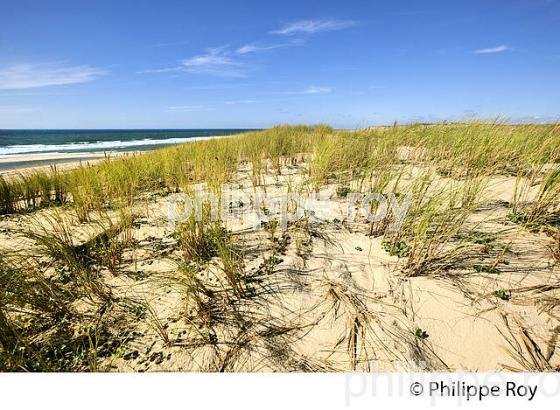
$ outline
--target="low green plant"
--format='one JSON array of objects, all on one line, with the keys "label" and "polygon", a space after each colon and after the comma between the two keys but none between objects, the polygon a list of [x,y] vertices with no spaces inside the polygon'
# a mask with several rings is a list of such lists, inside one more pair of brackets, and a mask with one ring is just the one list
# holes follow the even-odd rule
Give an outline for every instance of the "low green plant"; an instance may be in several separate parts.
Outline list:
[{"label": "low green plant", "polygon": [[467,238],[470,241],[476,244],[488,245],[496,241],[497,239],[497,234],[493,233],[483,232],[484,231],[473,230],[468,233]]},{"label": "low green plant", "polygon": [[427,339],[429,336],[427,332],[426,331],[419,328],[417,328],[415,332],[415,336],[420,339]]},{"label": "low green plant", "polygon": [[501,290],[496,290],[494,293],[495,296],[500,299],[505,301],[509,301],[511,298],[511,291],[507,290],[499,289]]},{"label": "low green plant", "polygon": [[349,193],[351,192],[351,188],[346,186],[341,186],[336,189],[336,193],[339,198],[346,198]]},{"label": "low green plant", "polygon": [[473,268],[476,272],[480,272],[492,274],[499,274],[500,272],[498,269],[492,266],[479,264],[475,264],[474,266],[473,264]]},{"label": "low green plant", "polygon": [[517,224],[526,224],[528,221],[527,215],[525,213],[521,212],[517,211],[519,212],[513,212],[508,214],[507,217],[510,222]]},{"label": "low green plant", "polygon": [[409,256],[410,252],[409,246],[403,241],[398,241],[394,242],[386,240],[384,240],[381,244],[384,250],[392,256],[396,256],[402,258]]}]

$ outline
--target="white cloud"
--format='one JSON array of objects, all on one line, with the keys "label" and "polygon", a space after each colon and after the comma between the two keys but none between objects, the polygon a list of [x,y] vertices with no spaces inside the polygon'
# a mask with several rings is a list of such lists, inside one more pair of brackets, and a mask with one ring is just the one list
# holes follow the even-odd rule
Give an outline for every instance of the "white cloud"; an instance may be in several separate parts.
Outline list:
[{"label": "white cloud", "polygon": [[207,49],[207,54],[196,56],[186,59],[182,61],[182,65],[186,67],[201,67],[214,66],[233,65],[237,65],[234,61],[226,55],[226,51],[224,47],[220,47],[218,48],[211,48]]},{"label": "white cloud", "polygon": [[309,87],[303,90],[299,91],[290,91],[282,92],[282,94],[301,95],[323,94],[332,92],[332,88],[328,87],[313,86],[309,86]]},{"label": "white cloud", "polygon": [[279,29],[270,32],[271,34],[286,35],[295,35],[305,33],[315,33],[329,31],[342,30],[354,26],[356,22],[349,20],[323,19],[314,19],[310,20],[300,20],[285,25]]},{"label": "white cloud", "polygon": [[294,40],[278,44],[265,45],[247,44],[236,49],[225,46],[213,48],[208,48],[204,54],[196,55],[185,59],[179,62],[178,66],[142,70],[137,73],[155,73],[182,72],[198,74],[205,74],[222,77],[233,77],[242,78],[247,77],[247,73],[250,69],[246,61],[243,61],[246,55],[253,53],[268,51],[285,47],[299,46],[304,44],[303,40],[299,39]]},{"label": "white cloud", "polygon": [[26,89],[53,86],[82,83],[93,81],[100,76],[106,73],[106,71],[87,66],[36,65],[32,64],[18,64],[0,69],[0,88],[5,90]]},{"label": "white cloud", "polygon": [[231,58],[230,53],[225,47],[220,47],[218,48],[212,48],[208,49],[206,54],[191,57],[182,61],[180,66],[186,71],[192,73],[210,74],[213,75],[227,77],[247,77],[243,69],[243,64]]},{"label": "white cloud", "polygon": [[205,54],[195,56],[182,60],[178,66],[164,68],[143,70],[139,73],[154,73],[177,72],[183,72],[199,74],[205,74],[223,77],[246,77],[245,69],[245,65],[231,57],[231,52],[225,47],[211,48],[207,49]]},{"label": "white cloud", "polygon": [[500,46],[489,48],[479,49],[472,52],[475,54],[488,54],[504,52],[504,51],[511,50],[511,48],[505,45],[500,45]]},{"label": "white cloud", "polygon": [[302,40],[298,39],[287,43],[275,44],[263,46],[260,46],[252,44],[248,44],[241,47],[236,50],[236,53],[241,54],[246,54],[260,52],[268,51],[280,48],[299,46],[303,45],[304,43]]},{"label": "white cloud", "polygon": [[252,45],[248,44],[250,45],[245,45],[237,49],[236,52],[239,54],[246,54],[264,51],[267,51],[282,47],[285,45],[258,46]]}]

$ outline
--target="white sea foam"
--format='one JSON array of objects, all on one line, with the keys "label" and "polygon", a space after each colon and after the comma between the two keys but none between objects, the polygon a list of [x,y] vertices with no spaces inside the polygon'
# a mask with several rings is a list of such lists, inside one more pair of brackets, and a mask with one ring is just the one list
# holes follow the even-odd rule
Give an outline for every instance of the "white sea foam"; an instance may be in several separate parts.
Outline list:
[{"label": "white sea foam", "polygon": [[166,145],[179,144],[206,139],[215,137],[192,137],[190,138],[147,139],[124,141],[117,140],[111,141],[85,142],[62,144],[43,144],[13,145],[0,147],[0,158],[10,158],[22,155],[29,155],[51,153],[55,153],[74,152],[78,151],[83,152],[92,152],[109,151],[118,149],[157,145]]}]

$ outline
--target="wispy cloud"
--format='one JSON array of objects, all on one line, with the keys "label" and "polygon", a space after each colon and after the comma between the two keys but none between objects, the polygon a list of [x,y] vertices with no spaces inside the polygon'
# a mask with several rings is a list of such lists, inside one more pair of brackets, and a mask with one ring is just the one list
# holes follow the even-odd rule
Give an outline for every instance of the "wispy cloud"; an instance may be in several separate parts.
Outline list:
[{"label": "wispy cloud", "polygon": [[17,64],[0,69],[0,89],[8,90],[25,89],[74,84],[89,82],[94,80],[100,76],[106,74],[106,71],[88,66],[63,66],[56,64],[45,65],[45,64],[36,65],[32,64]]},{"label": "wispy cloud", "polygon": [[206,49],[206,53],[188,58],[180,61],[179,66],[144,70],[139,73],[155,73],[178,72],[184,72],[198,74],[205,74],[223,77],[246,77],[246,66],[241,62],[232,57],[232,53],[227,46],[212,48]]},{"label": "wispy cloud", "polygon": [[272,46],[262,46],[248,45],[244,45],[235,51],[239,54],[247,54],[256,52],[272,50],[273,49],[277,48],[279,47],[274,45]]},{"label": "wispy cloud", "polygon": [[209,74],[218,76],[229,77],[246,77],[242,63],[232,58],[229,50],[225,47],[219,47],[217,48],[208,48],[206,54],[191,57],[182,61],[181,66],[185,71],[193,73]]},{"label": "wispy cloud", "polygon": [[235,65],[236,63],[229,57],[227,55],[226,47],[218,47],[216,48],[212,48],[206,49],[207,53],[202,55],[196,56],[186,59],[182,61],[183,66],[188,67],[201,67],[214,66]]},{"label": "wispy cloud", "polygon": [[473,51],[474,54],[487,54],[498,53],[510,50],[512,49],[509,46],[505,45],[495,46],[497,47],[478,49]]},{"label": "wispy cloud", "polygon": [[236,50],[236,53],[241,54],[246,54],[262,52],[270,51],[276,49],[288,47],[300,46],[304,45],[304,41],[300,39],[296,39],[288,43],[284,43],[268,45],[262,45],[248,44],[241,47]]},{"label": "wispy cloud", "polygon": [[299,95],[303,95],[324,94],[333,92],[331,87],[317,86],[310,86],[306,88],[306,89],[298,91],[286,91],[281,93],[284,94]]},{"label": "wispy cloud", "polygon": [[311,19],[309,20],[300,20],[287,24],[276,30],[271,31],[270,34],[285,35],[310,34],[314,33],[339,30],[343,30],[356,25],[356,21],[348,20],[324,19]]}]

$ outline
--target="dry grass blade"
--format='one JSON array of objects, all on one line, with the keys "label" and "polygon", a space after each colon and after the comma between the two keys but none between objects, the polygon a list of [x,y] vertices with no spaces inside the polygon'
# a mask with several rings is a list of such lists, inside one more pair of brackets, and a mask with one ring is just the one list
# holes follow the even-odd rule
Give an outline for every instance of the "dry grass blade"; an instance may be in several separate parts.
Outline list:
[{"label": "dry grass blade", "polygon": [[508,333],[506,336],[500,329],[499,331],[506,340],[509,347],[506,351],[509,356],[518,364],[519,368],[508,365],[503,365],[507,370],[516,371],[533,371],[537,372],[552,371],[558,371],[559,369],[553,367],[550,362],[550,357],[548,358],[544,355],[540,347],[534,339],[531,334],[517,319],[513,319],[513,323],[510,323],[507,315],[502,315],[503,320]]}]

